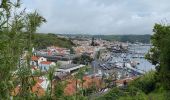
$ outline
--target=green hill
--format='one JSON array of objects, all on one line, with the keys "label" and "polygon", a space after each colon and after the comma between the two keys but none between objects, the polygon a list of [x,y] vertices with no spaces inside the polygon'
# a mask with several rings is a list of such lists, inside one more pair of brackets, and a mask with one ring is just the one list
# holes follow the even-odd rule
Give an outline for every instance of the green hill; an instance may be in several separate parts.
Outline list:
[{"label": "green hill", "polygon": [[57,35],[49,33],[50,34],[46,34],[36,33],[35,35],[34,33],[33,43],[35,47],[39,49],[43,49],[49,46],[57,46],[67,48],[72,48],[70,47],[74,46],[74,44],[70,39],[58,37]]},{"label": "green hill", "polygon": [[94,35],[95,38],[99,38],[111,41],[115,40],[123,42],[127,42],[127,41],[132,43],[137,42],[146,43],[150,43],[150,41],[151,35]]},{"label": "green hill", "polygon": [[69,37],[75,39],[81,39],[82,37],[85,38],[90,38],[94,37],[95,38],[99,38],[110,41],[114,41],[114,40],[122,42],[128,42],[126,41],[133,43],[137,42],[146,43],[150,43],[151,35],[147,34],[143,35],[96,35],[82,34],[60,34],[60,35]]}]

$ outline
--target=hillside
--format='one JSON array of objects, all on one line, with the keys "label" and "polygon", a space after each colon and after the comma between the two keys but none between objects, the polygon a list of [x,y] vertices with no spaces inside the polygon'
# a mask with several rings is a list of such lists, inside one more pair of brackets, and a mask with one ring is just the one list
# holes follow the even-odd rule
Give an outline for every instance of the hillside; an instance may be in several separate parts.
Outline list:
[{"label": "hillside", "polygon": [[57,46],[66,48],[70,48],[74,45],[71,40],[64,38],[58,37],[58,36],[54,34],[49,34],[51,33],[47,34],[43,34],[37,33],[34,35],[33,42],[34,46],[39,49],[43,49],[47,47],[48,46]]},{"label": "hillside", "polygon": [[127,42],[127,41],[132,43],[136,42],[149,43],[150,43],[150,41],[151,35],[94,35],[94,37],[99,38],[100,38],[111,41],[115,40],[123,42]]},{"label": "hillside", "polygon": [[122,42],[128,42],[126,41],[133,43],[137,42],[146,43],[150,43],[151,34],[150,36],[149,34],[143,35],[95,35],[81,34],[59,34],[61,35],[69,37],[70,38],[71,38],[75,39],[73,38],[80,39],[83,37],[84,38],[92,38],[92,37],[96,38],[100,38],[105,40],[114,41],[114,40]]}]

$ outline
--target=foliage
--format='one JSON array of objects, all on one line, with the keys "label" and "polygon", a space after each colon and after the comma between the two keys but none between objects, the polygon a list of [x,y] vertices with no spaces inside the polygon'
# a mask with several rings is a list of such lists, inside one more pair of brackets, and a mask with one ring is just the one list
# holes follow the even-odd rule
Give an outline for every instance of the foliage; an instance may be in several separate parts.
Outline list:
[{"label": "foliage", "polygon": [[131,86],[133,86],[141,90],[145,93],[147,94],[153,91],[154,89],[155,91],[156,85],[155,76],[155,72],[153,71],[149,71],[151,72],[148,72],[144,75],[136,79],[129,84]]},{"label": "foliage", "polygon": [[147,34],[143,35],[88,35],[82,34],[84,35],[80,34],[73,34],[75,35],[71,34],[63,34],[64,36],[73,37],[73,39],[77,39],[81,41],[82,39],[83,41],[82,37],[89,38],[93,38],[91,37],[98,38],[99,38],[110,41],[116,41],[114,40],[122,42],[127,42],[127,41],[131,43],[139,42],[144,43],[150,43],[150,41],[151,35]]},{"label": "foliage", "polygon": [[84,54],[79,57],[74,58],[73,61],[74,64],[82,64],[87,65],[93,61],[93,60],[89,55],[85,54]]},{"label": "foliage", "polygon": [[97,38],[101,38],[107,40],[112,41],[116,40],[122,42],[128,42],[133,43],[137,42],[146,43],[150,43],[150,41],[151,35],[96,35],[93,37]]},{"label": "foliage", "polygon": [[83,97],[85,94],[83,85],[84,81],[83,78],[85,74],[88,70],[88,66],[87,66],[80,68],[76,74],[75,73],[76,83],[76,97],[78,93],[78,87],[77,89],[78,84],[78,80],[80,80],[81,84],[81,89],[79,90],[80,92],[79,96],[81,94]]},{"label": "foliage", "polygon": [[112,91],[110,91],[104,95],[98,98],[97,100],[120,100],[118,99],[123,100],[147,100],[147,94],[148,94],[154,91],[156,87],[155,78],[154,79],[155,75],[155,73],[156,72],[152,71],[145,74],[145,75],[138,78],[129,83],[127,88],[114,88],[110,90]]},{"label": "foliage", "polygon": [[116,100],[121,96],[126,95],[124,94],[126,93],[122,92],[123,91],[117,88],[113,88],[113,89],[109,91],[109,92],[98,98],[95,100]]},{"label": "foliage", "polygon": [[44,49],[49,46],[57,46],[66,48],[70,48],[71,49],[74,45],[72,41],[68,39],[59,37],[57,35],[49,33],[50,34],[42,34],[39,33],[35,34],[33,41],[34,45],[34,47],[35,47],[39,49]]},{"label": "foliage", "polygon": [[55,98],[59,99],[57,100],[61,99],[62,100],[62,99],[64,95],[64,86],[65,86],[63,82],[57,82],[54,87],[54,94]]},{"label": "foliage", "polygon": [[71,96],[65,96],[64,95],[63,100],[88,100],[88,98],[84,96],[80,95],[75,96],[77,95],[73,95]]},{"label": "foliage", "polygon": [[145,94],[142,92],[137,92],[137,94],[133,96],[129,95],[125,96],[119,98],[118,100],[148,100],[146,94]]},{"label": "foliage", "polygon": [[170,42],[170,26],[168,25],[155,24],[154,29],[153,28],[154,33],[152,37],[151,36],[151,41],[153,46],[150,51],[146,56],[146,58],[156,66],[156,70],[157,70],[156,76],[157,82],[161,82],[162,85],[163,83],[164,88],[168,90],[170,89],[170,79],[169,81],[170,75],[170,61],[169,63],[170,59],[170,47],[168,46]]},{"label": "foliage", "polygon": [[[44,18],[37,13],[38,12],[30,13],[26,13],[25,9],[21,11],[20,6],[20,0],[16,0],[16,2],[15,2],[11,0],[2,0],[0,7],[0,98],[3,99],[10,99],[12,93],[11,93],[18,85],[20,89],[20,90],[18,94],[17,94],[15,98],[26,98],[24,99],[32,98],[36,97],[36,95],[31,93],[31,87],[35,84],[33,76],[31,72],[30,62],[32,46],[32,38],[33,34],[37,29],[44,21]],[[26,57],[23,56],[26,49],[28,51],[25,56]],[[23,33],[25,32],[26,34]],[[23,58],[22,60],[20,59]]]},{"label": "foliage", "polygon": [[163,91],[161,92],[154,92],[148,95],[148,99],[153,100],[169,100],[169,96],[170,92],[168,91]]}]

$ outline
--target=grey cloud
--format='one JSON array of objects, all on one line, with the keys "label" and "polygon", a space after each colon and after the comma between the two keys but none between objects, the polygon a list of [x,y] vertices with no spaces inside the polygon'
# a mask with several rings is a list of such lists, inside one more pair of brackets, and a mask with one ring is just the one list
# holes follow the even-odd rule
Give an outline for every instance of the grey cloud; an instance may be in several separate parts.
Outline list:
[{"label": "grey cloud", "polygon": [[43,32],[64,33],[74,33],[103,34],[152,34],[152,28],[154,24],[154,23],[158,23],[162,20],[167,19],[167,21],[170,17],[170,11],[169,13],[170,5],[169,7],[170,1],[168,0],[28,0],[30,1],[25,0],[23,5],[31,9],[35,9],[39,11],[47,20],[48,22],[42,26],[39,30],[39,32]]}]

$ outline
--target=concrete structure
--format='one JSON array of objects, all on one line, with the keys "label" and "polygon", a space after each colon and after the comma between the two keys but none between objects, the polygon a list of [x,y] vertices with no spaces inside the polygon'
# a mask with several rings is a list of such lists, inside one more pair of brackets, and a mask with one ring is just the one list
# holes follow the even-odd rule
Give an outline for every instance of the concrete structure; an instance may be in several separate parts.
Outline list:
[{"label": "concrete structure", "polygon": [[56,70],[62,72],[67,72],[71,73],[83,67],[85,67],[85,65],[80,65],[75,64],[71,64],[63,66]]}]

